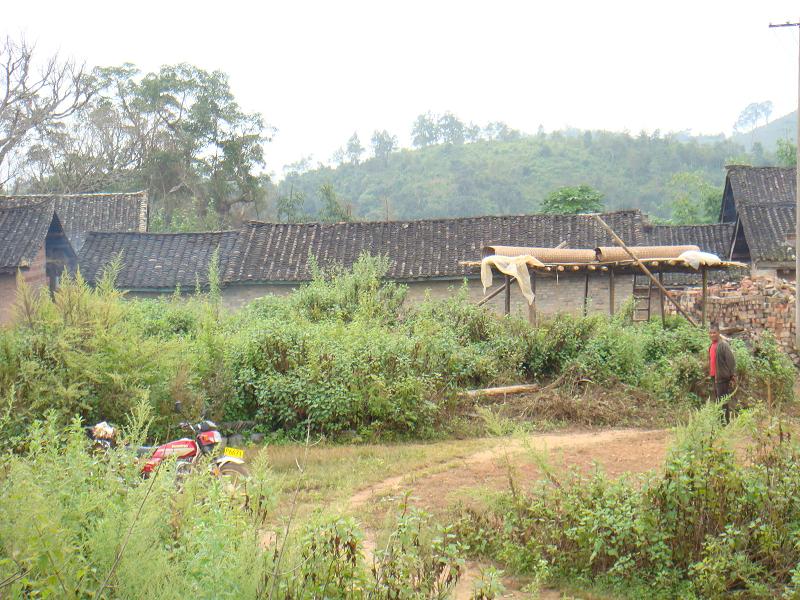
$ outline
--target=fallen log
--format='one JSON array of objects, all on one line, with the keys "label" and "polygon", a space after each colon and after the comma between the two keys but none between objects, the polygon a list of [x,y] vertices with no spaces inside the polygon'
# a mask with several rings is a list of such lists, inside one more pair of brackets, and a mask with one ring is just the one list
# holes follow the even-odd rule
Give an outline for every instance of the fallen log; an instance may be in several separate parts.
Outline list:
[{"label": "fallen log", "polygon": [[518,385],[505,386],[471,390],[465,391],[462,395],[466,397],[497,396],[526,393],[538,391],[541,387],[537,384],[520,384]]}]

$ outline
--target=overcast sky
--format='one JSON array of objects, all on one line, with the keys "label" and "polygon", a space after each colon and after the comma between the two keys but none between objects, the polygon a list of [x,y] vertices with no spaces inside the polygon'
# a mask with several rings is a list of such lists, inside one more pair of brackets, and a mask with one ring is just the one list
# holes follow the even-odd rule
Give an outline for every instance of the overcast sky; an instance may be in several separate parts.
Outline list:
[{"label": "overcast sky", "polygon": [[297,1],[275,2],[144,0],[138,2],[7,0],[0,7],[0,31],[35,41],[42,52],[58,51],[94,66],[133,62],[144,71],[183,61],[229,73],[234,93],[246,110],[259,112],[279,131],[267,148],[268,169],[280,177],[283,166],[309,154],[323,162],[357,130],[365,146],[375,128],[386,128],[408,146],[410,125],[419,113],[451,111],[463,120],[481,124],[498,119],[526,132],[535,132],[540,124],[548,131],[565,127],[638,131],[691,129],[695,133],[729,133],[740,111],[749,102],[772,100],[776,117],[795,109],[797,98],[797,30],[768,30],[769,21],[800,20],[798,0],[591,1],[439,1]]}]

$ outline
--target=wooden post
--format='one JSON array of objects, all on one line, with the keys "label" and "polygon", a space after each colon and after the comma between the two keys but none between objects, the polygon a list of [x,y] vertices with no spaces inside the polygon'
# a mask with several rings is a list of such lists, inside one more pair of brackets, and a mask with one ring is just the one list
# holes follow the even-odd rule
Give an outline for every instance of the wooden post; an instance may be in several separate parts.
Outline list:
[{"label": "wooden post", "polygon": [[505,314],[510,316],[511,308],[511,279],[512,279],[509,275],[505,275]]},{"label": "wooden post", "polygon": [[608,270],[609,276],[609,312],[612,317],[615,313],[615,275],[614,268],[612,267]]},{"label": "wooden post", "polygon": [[585,277],[584,293],[583,300],[583,317],[587,316],[588,312],[588,302],[589,280],[589,272],[587,269]]},{"label": "wooden post", "polygon": [[477,306],[481,306],[485,304],[505,290],[505,284],[501,284],[498,288],[493,291],[487,296],[486,296],[477,303]]},{"label": "wooden post", "polygon": [[658,281],[655,277],[640,259],[632,253],[622,240],[600,216],[599,214],[592,214],[595,219],[611,236],[615,243],[621,247],[653,283],[655,283],[668,300],[675,306],[676,310],[694,326],[699,326],[691,317],[667,291]]},{"label": "wooden post", "polygon": [[[661,315],[662,327],[663,329],[666,325],[665,311],[664,296],[663,292],[659,290],[660,313]],[[658,276],[659,282],[663,289],[663,271],[659,271]]]},{"label": "wooden post", "polygon": [[707,270],[705,266],[701,266],[702,272],[702,325],[706,326],[707,312]]},{"label": "wooden post", "polygon": [[531,286],[533,295],[533,301],[529,307],[529,321],[532,326],[536,326],[537,322],[536,305],[536,270],[531,271],[529,268],[531,282]]}]

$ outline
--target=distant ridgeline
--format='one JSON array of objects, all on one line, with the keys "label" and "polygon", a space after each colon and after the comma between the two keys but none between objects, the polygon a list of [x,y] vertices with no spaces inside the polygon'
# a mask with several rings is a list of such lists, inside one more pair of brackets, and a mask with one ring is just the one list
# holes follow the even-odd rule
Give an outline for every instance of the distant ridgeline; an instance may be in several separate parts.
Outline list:
[{"label": "distant ridgeline", "polygon": [[343,163],[336,168],[325,167],[288,175],[279,187],[279,195],[301,194],[305,197],[301,210],[304,214],[317,215],[324,201],[319,192],[321,185],[330,184],[343,205],[355,218],[371,220],[452,217],[497,214],[519,214],[536,212],[548,193],[562,186],[589,185],[604,194],[605,209],[638,208],[655,217],[670,218],[670,181],[676,173],[693,172],[721,190],[727,163],[765,164],[775,160],[768,154],[757,157],[746,154],[743,146],[723,137],[692,138],[683,133],[665,136],[570,130],[565,132],[533,135],[505,141],[497,140],[457,144],[437,144],[414,150],[403,149],[380,158],[372,158],[359,163]]},{"label": "distant ridgeline", "polygon": [[787,139],[794,143],[797,136],[797,112],[795,111],[774,120],[768,123],[755,128],[748,132],[737,133],[732,137],[733,141],[740,144],[751,151],[753,144],[759,143],[765,152],[775,152],[777,146],[778,140]]}]

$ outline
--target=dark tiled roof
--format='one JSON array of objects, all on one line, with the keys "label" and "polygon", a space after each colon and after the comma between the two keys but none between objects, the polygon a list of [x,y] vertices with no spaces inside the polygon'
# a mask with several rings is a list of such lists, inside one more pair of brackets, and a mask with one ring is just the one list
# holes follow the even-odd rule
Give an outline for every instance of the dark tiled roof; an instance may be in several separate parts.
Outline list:
[{"label": "dark tiled roof", "polygon": [[25,268],[30,266],[42,247],[54,217],[53,200],[43,199],[38,202],[28,204],[24,206],[0,207],[0,272],[13,272],[18,268]]},{"label": "dark tiled roof", "polygon": [[[390,260],[388,277],[397,280],[440,278],[458,278],[475,273],[460,265],[459,261],[481,259],[483,247],[491,244],[553,247],[565,241],[570,248],[592,248],[613,243],[611,239],[590,216],[584,215],[541,215],[495,216],[415,221],[288,224],[250,222],[244,226],[228,264],[226,282],[290,282],[307,281],[311,276],[307,258],[312,255],[322,267],[334,264],[349,266],[362,254],[387,255]],[[604,219],[628,244],[639,245],[642,239],[642,214],[637,210],[604,214]]]},{"label": "dark tiled roof", "polygon": [[729,166],[726,187],[729,187],[736,214],[740,220],[752,261],[758,263],[785,263],[794,261],[794,252],[793,245],[787,242],[787,235],[793,233],[795,226],[796,168]]},{"label": "dark tiled roof", "polygon": [[755,262],[782,263],[789,262],[794,263],[794,241],[788,242],[787,237],[795,233],[795,202],[773,203],[761,205],[738,205],[738,212],[750,251],[751,259]]},{"label": "dark tiled roof", "polygon": [[699,246],[702,251],[713,253],[723,259],[727,259],[734,231],[734,224],[726,223],[718,223],[714,224],[692,225],[654,225],[644,226],[645,245],[664,246],[693,245]]},{"label": "dark tiled roof", "polygon": [[44,199],[53,200],[64,230],[73,248],[79,252],[89,231],[113,231],[128,232],[139,231],[143,232],[147,230],[148,201],[146,192],[130,193],[84,194],[54,195],[50,196],[32,195],[0,196],[0,206],[19,206],[38,202]]},{"label": "dark tiled roof", "polygon": [[739,211],[743,205],[760,205],[777,203],[794,202],[796,191],[796,177],[794,168],[735,166],[728,166],[727,171],[727,181],[730,185],[736,207]]},{"label": "dark tiled roof", "polygon": [[208,270],[212,254],[219,246],[220,252],[220,274],[225,272],[227,258],[231,255],[238,233],[234,231],[219,232],[187,233],[143,233],[95,232],[89,234],[78,258],[81,273],[89,283],[95,283],[101,276],[106,266],[121,254],[122,267],[117,278],[117,288],[132,290],[165,290],[179,287],[192,291],[198,283],[204,288],[208,283]]},{"label": "dark tiled roof", "polygon": [[[644,230],[644,237],[648,245],[696,245],[703,251],[712,253],[727,261],[735,226],[729,223],[716,223],[697,225],[645,225]],[[703,283],[701,273],[685,272],[674,272],[662,274],[664,284],[668,287],[676,287],[699,286]],[[740,274],[730,270],[710,270],[708,274],[708,280],[715,283],[739,278]]]}]

